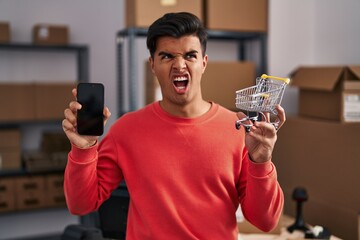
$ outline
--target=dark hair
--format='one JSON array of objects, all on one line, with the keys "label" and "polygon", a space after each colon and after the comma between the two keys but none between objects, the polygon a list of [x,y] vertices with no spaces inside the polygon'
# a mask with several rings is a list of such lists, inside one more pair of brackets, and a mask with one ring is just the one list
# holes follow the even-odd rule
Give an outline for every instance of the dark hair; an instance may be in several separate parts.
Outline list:
[{"label": "dark hair", "polygon": [[188,35],[196,35],[199,39],[202,49],[203,56],[205,55],[207,42],[207,33],[201,21],[198,17],[191,13],[185,12],[180,12],[176,13],[167,13],[162,17],[158,19],[149,27],[147,35],[147,47],[149,50],[151,57],[154,58],[154,54],[156,50],[156,45],[158,38],[166,36],[177,38]]}]

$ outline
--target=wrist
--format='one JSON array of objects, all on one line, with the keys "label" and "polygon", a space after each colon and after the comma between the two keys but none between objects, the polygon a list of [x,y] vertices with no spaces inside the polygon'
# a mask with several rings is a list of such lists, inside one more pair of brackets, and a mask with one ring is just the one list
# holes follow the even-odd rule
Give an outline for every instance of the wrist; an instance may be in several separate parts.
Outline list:
[{"label": "wrist", "polygon": [[[248,157],[251,162],[256,163],[263,163],[267,162],[271,160],[271,156],[270,158],[258,159],[260,158],[254,158],[249,154],[248,153]],[[255,159],[257,160],[254,160]]]},{"label": "wrist", "polygon": [[93,140],[95,141],[88,142],[84,147],[80,147],[83,149],[91,148],[97,144],[97,140]]}]

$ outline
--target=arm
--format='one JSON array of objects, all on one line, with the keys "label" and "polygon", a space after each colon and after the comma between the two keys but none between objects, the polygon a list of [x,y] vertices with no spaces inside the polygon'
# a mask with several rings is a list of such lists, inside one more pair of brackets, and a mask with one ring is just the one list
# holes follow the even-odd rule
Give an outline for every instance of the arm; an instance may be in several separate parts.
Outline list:
[{"label": "arm", "polygon": [[68,157],[68,162],[65,170],[64,181],[64,188],[67,205],[70,212],[77,215],[83,215],[95,210],[109,197],[111,193],[119,184],[123,178],[122,173],[117,163],[117,156],[115,144],[113,142],[110,133],[102,140],[100,145],[96,144],[96,145],[87,149],[81,149],[73,145]]},{"label": "arm", "polygon": [[[247,133],[245,137],[245,144],[249,152],[244,157],[245,167],[245,172],[241,178],[245,183],[239,190],[242,194],[240,201],[245,218],[263,231],[269,231],[275,227],[281,214],[283,208],[284,198],[283,193],[277,179],[276,169],[271,160],[272,154],[277,138],[277,131],[282,126],[286,119],[284,110],[279,106],[276,107],[279,114],[280,123],[277,129],[273,125],[266,122],[254,122],[250,132]],[[239,118],[242,118],[241,113],[239,113]]]},{"label": "arm", "polygon": [[242,177],[245,181],[239,190],[242,194],[240,197],[240,203],[244,217],[255,226],[263,231],[267,232],[276,227],[283,209],[284,199],[282,190],[277,180],[276,168],[271,161],[264,163],[254,163],[245,156],[244,162],[246,162],[244,172],[245,172]]},{"label": "arm", "polygon": [[[110,194],[110,189],[114,188],[113,184],[110,187],[105,184],[103,180],[104,173],[103,169],[116,169],[116,167],[108,168],[104,168],[103,165],[109,166],[117,164],[111,159],[116,159],[116,156],[113,152],[114,147],[102,147],[104,154],[99,154],[98,149],[98,137],[94,136],[83,136],[78,134],[76,129],[77,115],[77,110],[81,108],[81,105],[76,101],[72,101],[64,112],[65,118],[62,123],[62,126],[64,131],[72,145],[72,149],[68,156],[68,161],[64,176],[64,190],[69,210],[74,214],[82,215],[97,209],[100,205]],[[104,110],[104,125],[110,116],[110,111],[106,107]],[[76,89],[72,90],[75,99],[77,94]]]}]

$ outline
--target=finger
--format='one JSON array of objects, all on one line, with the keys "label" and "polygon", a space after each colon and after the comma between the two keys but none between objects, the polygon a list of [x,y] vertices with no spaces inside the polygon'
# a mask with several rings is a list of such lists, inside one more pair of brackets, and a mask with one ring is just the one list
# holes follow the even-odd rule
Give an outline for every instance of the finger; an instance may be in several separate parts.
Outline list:
[{"label": "finger", "polygon": [[263,116],[261,117],[265,119],[261,119],[263,120],[261,121],[270,122],[270,113],[269,112],[266,112],[261,114]]},{"label": "finger", "polygon": [[240,119],[242,119],[246,117],[246,114],[240,111],[241,112],[237,112],[237,117]]},{"label": "finger", "polygon": [[110,118],[111,114],[111,113],[108,107],[105,107],[103,112],[104,116],[104,126],[109,118]]},{"label": "finger", "polygon": [[74,88],[72,89],[72,93],[75,98],[76,100],[77,98],[77,90],[78,89]]},{"label": "finger", "polygon": [[75,113],[82,108],[82,106],[79,102],[75,101],[71,101],[73,102],[70,102],[69,107],[72,112]]},{"label": "finger", "polygon": [[278,106],[277,104],[276,109],[278,113],[279,123],[277,129],[278,131],[280,127],[284,124],[286,120],[286,116],[285,111],[279,104]]},{"label": "finger", "polygon": [[70,111],[72,110],[68,108],[64,110],[64,115],[66,120],[71,123],[75,128],[77,124],[77,120],[76,117],[72,111]]},{"label": "finger", "polygon": [[[262,135],[264,136],[269,134],[271,136],[275,135],[277,130],[275,126],[273,124],[266,122],[255,121],[253,126],[254,130],[253,132],[257,133],[261,132],[261,136]],[[261,131],[256,131],[258,129]]]},{"label": "finger", "polygon": [[75,132],[76,130],[76,129],[73,124],[68,121],[68,119],[64,119],[62,122],[62,125],[64,132],[69,132],[67,131]]}]

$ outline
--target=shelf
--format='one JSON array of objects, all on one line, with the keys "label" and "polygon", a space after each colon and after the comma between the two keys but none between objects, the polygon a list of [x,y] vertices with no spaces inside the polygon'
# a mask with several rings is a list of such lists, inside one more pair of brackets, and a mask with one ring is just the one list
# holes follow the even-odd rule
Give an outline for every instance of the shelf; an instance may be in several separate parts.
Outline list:
[{"label": "shelf", "polygon": [[11,120],[11,122],[7,121],[0,121],[0,130],[6,129],[10,129],[17,128],[20,126],[25,124],[25,125],[30,127],[34,126],[38,126],[44,124],[44,123],[55,124],[61,126],[62,120],[64,119],[52,119],[48,120],[28,120],[24,121],[16,120]]},{"label": "shelf", "polygon": [[[244,32],[234,31],[212,30],[207,30],[208,35],[208,39],[229,40],[240,40],[253,39],[266,36],[266,33],[258,32]],[[118,31],[117,37],[127,37],[132,35],[142,37],[146,37],[148,29],[146,28],[129,28],[122,30]]]},{"label": "shelf", "polygon": [[10,43],[8,44],[0,43],[0,50],[7,51],[12,51],[35,52],[66,52],[75,53],[77,57],[77,67],[78,71],[77,76],[77,80],[80,82],[89,82],[89,51],[87,45],[37,45],[26,43]]},{"label": "shelf", "polygon": [[0,49],[18,50],[25,51],[23,50],[34,51],[42,51],[40,50],[49,51],[86,51],[88,46],[84,45],[37,45],[26,43],[10,43],[8,44],[0,43]]},{"label": "shelf", "polygon": [[32,176],[48,174],[57,174],[64,173],[64,170],[66,169],[52,169],[46,170],[32,171],[28,171],[25,169],[20,169],[18,170],[0,170],[0,179],[5,177],[9,177],[28,176]]}]

